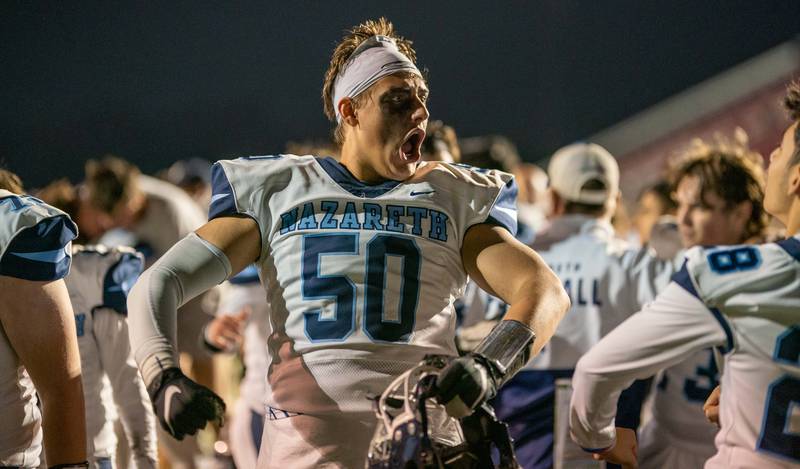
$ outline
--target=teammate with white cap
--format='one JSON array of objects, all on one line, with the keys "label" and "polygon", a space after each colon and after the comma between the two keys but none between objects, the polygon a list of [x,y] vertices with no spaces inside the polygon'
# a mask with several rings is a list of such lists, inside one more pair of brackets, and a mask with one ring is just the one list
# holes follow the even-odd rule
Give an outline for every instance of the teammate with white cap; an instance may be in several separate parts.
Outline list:
[{"label": "teammate with white cap", "polygon": [[[554,409],[557,400],[556,381],[571,376],[578,359],[606,334],[649,301],[666,285],[675,268],[671,262],[658,260],[652,253],[634,247],[615,236],[610,220],[619,199],[619,169],[615,158],[601,146],[591,143],[575,143],[558,150],[552,157],[548,170],[550,181],[553,215],[549,227],[537,235],[533,246],[559,277],[571,298],[571,307],[548,346],[502,389],[495,401],[498,417],[509,424],[520,463],[526,468],[567,467],[589,457],[569,442],[565,425],[556,425],[556,418],[567,415],[568,398],[564,399],[561,407]],[[617,426],[631,429],[626,434],[633,445],[644,387],[641,383],[631,389],[620,402],[620,408],[631,414],[617,420]],[[559,434],[554,434],[554,427],[559,429]]]}]

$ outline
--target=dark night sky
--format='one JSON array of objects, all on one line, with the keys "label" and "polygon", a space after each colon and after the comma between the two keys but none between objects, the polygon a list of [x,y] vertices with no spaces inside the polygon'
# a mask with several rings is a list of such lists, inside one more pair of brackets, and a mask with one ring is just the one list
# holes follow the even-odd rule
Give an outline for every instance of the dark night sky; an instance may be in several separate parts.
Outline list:
[{"label": "dark night sky", "polygon": [[0,159],[33,187],[61,175],[79,180],[84,159],[112,152],[133,160],[147,172],[162,168],[176,159],[197,156],[215,159],[237,155],[281,152],[287,140],[327,136],[329,126],[321,111],[320,87],[330,52],[344,29],[366,18],[387,15],[404,35],[414,40],[420,63],[430,69],[431,115],[452,124],[462,136],[497,133],[511,137],[527,160],[539,159],[561,145],[587,136],[800,33],[800,1],[547,1],[529,2],[257,2],[204,6],[199,2],[0,2],[0,95]]}]

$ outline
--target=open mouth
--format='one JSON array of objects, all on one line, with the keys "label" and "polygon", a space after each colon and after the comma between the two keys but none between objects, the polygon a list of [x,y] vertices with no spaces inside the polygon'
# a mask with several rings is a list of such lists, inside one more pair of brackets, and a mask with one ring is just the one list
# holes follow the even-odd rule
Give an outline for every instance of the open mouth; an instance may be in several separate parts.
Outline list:
[{"label": "open mouth", "polygon": [[425,131],[419,128],[414,128],[406,135],[399,150],[400,155],[404,162],[409,163],[414,163],[420,160],[421,156],[421,145],[425,137]]}]

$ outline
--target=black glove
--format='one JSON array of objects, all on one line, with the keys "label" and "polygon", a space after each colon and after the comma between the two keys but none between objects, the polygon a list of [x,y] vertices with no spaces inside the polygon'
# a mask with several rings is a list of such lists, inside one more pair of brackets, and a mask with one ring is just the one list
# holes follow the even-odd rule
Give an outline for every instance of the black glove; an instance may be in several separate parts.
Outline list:
[{"label": "black glove", "polygon": [[462,418],[468,416],[479,406],[496,395],[497,387],[496,381],[491,372],[491,365],[482,357],[473,354],[469,354],[452,361],[443,369],[437,378],[437,399],[440,404],[444,405],[448,414],[455,418]]},{"label": "black glove", "polygon": [[207,388],[196,383],[188,378],[177,368],[168,368],[160,373],[148,387],[148,393],[153,404],[154,410],[161,425],[168,433],[180,441],[187,435],[193,435],[199,430],[205,427],[207,422],[216,420],[222,426],[225,410],[225,405],[221,398]]},{"label": "black glove", "polygon": [[449,415],[456,418],[466,417],[482,404],[495,396],[499,388],[522,368],[528,360],[535,335],[529,326],[515,320],[501,320],[472,352],[453,361],[444,368],[437,378],[438,402],[444,405]]}]

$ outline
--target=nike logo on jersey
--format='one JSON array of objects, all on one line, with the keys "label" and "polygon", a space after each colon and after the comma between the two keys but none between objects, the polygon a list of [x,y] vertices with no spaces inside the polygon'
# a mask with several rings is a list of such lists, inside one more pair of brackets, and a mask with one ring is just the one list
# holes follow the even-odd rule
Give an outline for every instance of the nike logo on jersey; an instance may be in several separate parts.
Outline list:
[{"label": "nike logo on jersey", "polygon": [[165,392],[165,413],[164,417],[167,424],[170,428],[170,432],[174,434],[174,429],[172,428],[170,411],[171,407],[172,398],[174,395],[182,393],[182,391],[178,386],[174,385],[169,385]]},{"label": "nike logo on jersey", "polygon": [[222,194],[217,194],[212,196],[211,201],[212,204],[224,198],[229,196],[231,194],[225,193],[220,193]]},{"label": "nike logo on jersey", "polygon": [[412,197],[429,194],[435,193],[435,190],[432,190],[428,191],[418,191],[420,192],[414,191],[410,192],[410,196]]}]

